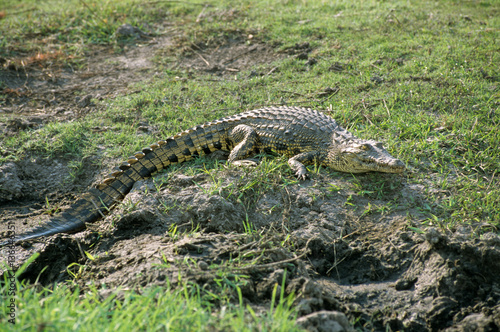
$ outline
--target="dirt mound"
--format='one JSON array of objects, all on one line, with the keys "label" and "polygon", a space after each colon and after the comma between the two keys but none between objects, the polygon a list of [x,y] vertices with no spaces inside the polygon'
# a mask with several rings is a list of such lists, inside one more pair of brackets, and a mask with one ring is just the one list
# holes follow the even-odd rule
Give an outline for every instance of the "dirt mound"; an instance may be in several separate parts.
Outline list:
[{"label": "dirt mound", "polygon": [[[214,192],[212,179],[207,173],[190,176],[179,174],[158,176],[154,179],[138,182],[122,204],[90,229],[74,235],[57,235],[22,251],[26,257],[36,248],[42,254],[29,268],[23,277],[46,284],[69,279],[67,267],[72,261],[83,265],[69,269],[82,288],[92,282],[113,287],[121,286],[127,288],[175,283],[179,276],[208,288],[216,286],[216,280],[222,271],[227,274],[246,276],[242,289],[245,300],[257,306],[269,301],[275,284],[280,285],[285,275],[286,294],[295,293],[299,316],[313,315],[300,321],[303,326],[331,326],[318,320],[337,315],[329,312],[338,311],[343,313],[360,328],[380,330],[388,326],[393,330],[494,330],[500,326],[500,237],[490,233],[479,239],[471,239],[471,232],[464,228],[452,235],[430,228],[423,234],[408,230],[407,207],[396,208],[387,214],[376,212],[366,216],[365,209],[354,208],[345,202],[353,202],[351,192],[342,189],[332,195],[329,187],[343,187],[344,179],[321,175],[297,185],[284,186],[278,182],[273,189],[260,196],[239,186],[242,178],[251,181],[252,171],[231,168],[218,170],[219,192]],[[382,205],[392,200],[404,201],[406,195],[416,190],[398,177],[382,175],[388,187],[399,188],[380,201],[356,196],[354,201],[358,207],[368,203]],[[372,179],[372,175],[361,175],[358,180],[366,186]],[[94,256],[91,261],[84,251]],[[227,197],[230,188],[233,194]]]}]

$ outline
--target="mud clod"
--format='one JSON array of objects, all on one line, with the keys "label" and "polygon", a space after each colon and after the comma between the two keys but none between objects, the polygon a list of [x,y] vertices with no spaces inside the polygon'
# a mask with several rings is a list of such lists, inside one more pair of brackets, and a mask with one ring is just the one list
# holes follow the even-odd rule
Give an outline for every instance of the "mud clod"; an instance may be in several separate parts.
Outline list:
[{"label": "mud clod", "polygon": [[0,167],[0,200],[11,200],[19,198],[22,194],[23,184],[18,176],[18,168],[16,164],[11,162],[5,164]]},{"label": "mud clod", "polygon": [[313,332],[354,332],[355,330],[349,323],[348,319],[343,313],[335,311],[319,311],[297,319],[297,324],[302,327],[308,331]]}]

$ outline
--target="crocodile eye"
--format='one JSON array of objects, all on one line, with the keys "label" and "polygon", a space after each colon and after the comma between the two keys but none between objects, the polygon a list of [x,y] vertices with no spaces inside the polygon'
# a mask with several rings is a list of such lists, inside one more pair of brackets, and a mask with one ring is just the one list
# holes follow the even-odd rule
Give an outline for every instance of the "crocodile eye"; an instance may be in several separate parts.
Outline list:
[{"label": "crocodile eye", "polygon": [[361,149],[365,151],[369,150],[369,148],[370,148],[368,144],[362,144],[360,147]]}]

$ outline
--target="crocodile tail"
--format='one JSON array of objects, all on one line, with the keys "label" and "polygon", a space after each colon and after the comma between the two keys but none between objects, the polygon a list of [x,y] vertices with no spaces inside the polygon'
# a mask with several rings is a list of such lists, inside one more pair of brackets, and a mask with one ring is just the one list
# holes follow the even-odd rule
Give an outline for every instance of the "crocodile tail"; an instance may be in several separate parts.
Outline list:
[{"label": "crocodile tail", "polygon": [[[59,215],[51,219],[47,222],[28,231],[17,236],[14,236],[0,244],[0,248],[6,245],[11,245],[19,242],[45,236],[66,232],[73,232],[85,228],[85,221],[93,221],[99,213],[97,209],[90,209],[88,204],[92,201],[92,197],[98,197],[89,192],[85,196],[85,198],[78,199],[68,210],[63,212]],[[95,188],[91,191],[97,191]]]},{"label": "crocodile tail", "polygon": [[11,245],[22,241],[55,234],[67,232],[69,233],[78,231],[84,228],[86,222],[93,222],[106,214],[116,203],[120,202],[131,189],[136,181],[149,177],[152,173],[164,168],[159,157],[158,157],[153,148],[159,148],[159,144],[155,144],[151,147],[146,148],[141,152],[137,152],[113,171],[109,176],[94,188],[91,189],[75,202],[67,209],[60,214],[52,218],[45,223],[26,232],[2,242],[0,246]]},{"label": "crocodile tail", "polygon": [[65,232],[71,233],[83,229],[86,223],[95,221],[106,214],[115,204],[119,203],[132,188],[135,182],[146,178],[172,164],[177,164],[220,149],[228,149],[228,142],[222,138],[222,128],[218,126],[223,122],[217,122],[195,127],[174,136],[158,142],[146,148],[130,157],[113,171],[110,175],[94,188],[91,189],[67,209],[57,216],[52,218],[45,223],[25,233],[20,234],[0,243],[0,247],[13,244],[22,241]]}]

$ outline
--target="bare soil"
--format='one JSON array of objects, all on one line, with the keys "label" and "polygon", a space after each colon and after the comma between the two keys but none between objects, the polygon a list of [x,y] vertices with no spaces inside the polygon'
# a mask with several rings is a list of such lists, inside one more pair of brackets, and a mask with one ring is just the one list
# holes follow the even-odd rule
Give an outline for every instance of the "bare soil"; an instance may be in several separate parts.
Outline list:
[{"label": "bare soil", "polygon": [[[280,179],[273,190],[257,196],[246,190],[240,198],[225,191],[210,193],[211,179],[207,174],[188,176],[181,172],[161,173],[153,179],[138,182],[122,204],[113,210],[103,219],[77,234],[61,234],[16,247],[16,262],[20,265],[36,251],[42,253],[21,277],[46,285],[71,279],[67,268],[73,261],[86,266],[82,271],[70,270],[78,276],[75,281],[84,289],[91,283],[108,286],[101,291],[104,298],[114,286],[126,289],[156,285],[175,284],[179,275],[208,289],[216,288],[217,273],[224,270],[249,276],[242,290],[245,302],[261,308],[270,302],[274,285],[281,284],[286,269],[285,294],[294,293],[301,324],[310,330],[325,331],[325,320],[332,319],[340,322],[343,313],[361,330],[382,330],[441,331],[497,331],[500,327],[500,236],[489,232],[480,239],[472,237],[473,230],[463,226],[452,233],[430,228],[423,233],[416,232],[409,227],[422,216],[420,211],[427,204],[424,186],[412,183],[404,176],[381,174],[358,175],[357,180],[361,188],[369,187],[375,178],[383,178],[385,191],[382,199],[374,195],[360,195],[349,175],[318,174],[299,184],[287,185]],[[91,99],[111,98],[131,92],[131,84],[154,76],[157,65],[153,59],[156,53],[170,43],[169,37],[142,38],[118,55],[103,47],[88,55],[86,69],[81,71],[39,63],[20,68],[10,58],[0,73],[3,88],[8,97],[0,111],[14,115],[12,121],[0,125],[4,136],[39,127],[50,121],[72,121],[96,109]],[[0,166],[0,235],[6,236],[7,222],[14,220],[18,234],[47,219],[45,197],[63,208],[99,178],[101,172],[91,160],[84,161],[84,172],[75,180],[69,180],[69,166],[64,158],[45,159],[32,156],[21,161]],[[273,61],[283,56],[264,44],[249,45],[243,41],[234,41],[216,49],[200,50],[180,59],[176,65],[196,73],[202,70],[222,76],[245,70],[251,72],[252,66]],[[254,168],[226,167],[218,170],[222,189],[255,180]],[[223,267],[230,259],[240,266],[237,270]],[[394,207],[388,212],[381,208],[391,202]],[[251,232],[243,226],[245,219],[251,223]],[[90,260],[83,252],[90,252],[96,259]]]}]

